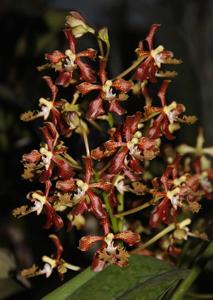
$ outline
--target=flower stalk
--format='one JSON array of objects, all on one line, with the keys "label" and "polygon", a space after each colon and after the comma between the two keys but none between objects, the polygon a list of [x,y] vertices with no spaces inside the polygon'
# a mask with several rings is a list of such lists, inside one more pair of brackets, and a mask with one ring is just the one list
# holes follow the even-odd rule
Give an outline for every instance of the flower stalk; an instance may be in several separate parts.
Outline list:
[{"label": "flower stalk", "polygon": [[173,231],[178,227],[178,228],[182,229],[187,226],[191,224],[191,220],[188,218],[179,223],[173,223],[168,226],[161,231],[145,243],[137,248],[138,249],[131,251],[134,253],[139,252],[137,251],[143,250],[150,246],[163,237],[169,233]]}]

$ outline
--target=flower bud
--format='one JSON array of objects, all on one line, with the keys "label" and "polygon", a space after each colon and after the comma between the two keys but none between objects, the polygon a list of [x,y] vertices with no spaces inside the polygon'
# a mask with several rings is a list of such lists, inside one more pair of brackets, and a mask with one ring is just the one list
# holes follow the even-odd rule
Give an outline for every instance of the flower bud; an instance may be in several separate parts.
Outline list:
[{"label": "flower bud", "polygon": [[69,126],[71,130],[73,130],[79,126],[79,117],[77,112],[73,112],[69,111],[67,113],[66,111],[63,115],[65,121]]},{"label": "flower bud", "polygon": [[83,18],[79,13],[75,11],[71,11],[67,17],[66,18],[66,25],[68,28],[69,26],[72,31],[73,35],[77,38],[81,37],[82,36],[86,33],[90,32],[90,33],[94,34],[94,29],[90,27],[86,24],[84,19]]},{"label": "flower bud", "polygon": [[176,229],[173,234],[174,238],[178,240],[185,240],[187,239],[187,235],[188,231],[187,229]]}]

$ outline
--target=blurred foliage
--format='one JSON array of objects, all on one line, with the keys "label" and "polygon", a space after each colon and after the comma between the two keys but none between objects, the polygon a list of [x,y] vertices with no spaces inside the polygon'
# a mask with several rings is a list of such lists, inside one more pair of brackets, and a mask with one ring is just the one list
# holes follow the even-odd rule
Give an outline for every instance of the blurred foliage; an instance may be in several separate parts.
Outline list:
[{"label": "blurred foliage", "polygon": [[7,250],[3,248],[0,248],[0,271],[1,269],[0,276],[0,299],[4,299],[9,296],[19,292],[23,290],[23,288],[20,283],[16,282],[13,278],[10,277],[10,272],[16,268],[16,265],[15,260],[12,254]]},{"label": "blurred foliage", "polygon": [[[45,87],[35,67],[42,63],[44,53],[58,47],[60,42],[61,28],[63,27],[65,12],[61,12],[45,10],[45,6],[41,3],[44,1],[17,1],[1,1],[0,17],[1,35],[3,42],[0,49],[0,64],[1,68],[0,81],[0,174],[1,186],[0,195],[1,199],[0,216],[0,248],[6,249],[4,253],[12,253],[12,258],[4,255],[4,260],[0,254],[0,267],[1,271],[0,288],[0,299],[4,299],[14,294],[15,299],[19,299],[17,292],[23,291],[23,283],[26,287],[30,283],[21,282],[14,271],[32,263],[38,257],[50,246],[45,244],[46,233],[36,231],[37,225],[37,219],[32,225],[31,220],[21,221],[15,221],[11,215],[12,208],[24,198],[28,189],[27,185],[21,178],[21,165],[19,162],[23,153],[27,152],[35,146],[39,145],[39,138],[36,124],[23,124],[19,119],[19,115],[24,111],[35,106]],[[35,292],[37,284],[35,283],[35,290],[27,291],[19,297],[21,299],[28,299],[30,293],[35,293],[34,298],[41,298],[37,294],[42,292],[45,287],[45,281],[42,288],[42,282],[40,289]],[[53,287],[57,285],[58,278],[52,280]],[[44,245],[43,250],[36,246],[41,243]],[[7,276],[3,277],[3,270],[8,270]],[[43,281],[38,279],[38,283]]]}]

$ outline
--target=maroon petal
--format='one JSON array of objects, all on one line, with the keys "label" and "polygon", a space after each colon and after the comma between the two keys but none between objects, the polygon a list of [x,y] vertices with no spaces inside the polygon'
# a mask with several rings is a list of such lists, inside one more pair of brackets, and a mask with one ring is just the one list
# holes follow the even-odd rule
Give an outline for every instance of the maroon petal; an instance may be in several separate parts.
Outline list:
[{"label": "maroon petal", "polygon": [[51,151],[53,151],[53,149],[57,141],[59,135],[54,124],[50,122],[46,122],[44,126],[39,129],[41,130],[46,142],[48,146],[48,150]]},{"label": "maroon petal", "polygon": [[106,63],[105,59],[101,59],[100,57],[99,62],[99,75],[102,85],[104,85],[104,83],[105,83],[107,79],[106,68]]},{"label": "maroon petal", "polygon": [[167,167],[162,176],[161,179],[160,179],[163,184],[165,191],[168,191],[169,187],[169,179],[171,179],[173,180],[177,178],[179,170],[179,165],[181,160],[181,156],[177,155],[173,163],[168,166]]},{"label": "maroon petal", "polygon": [[76,64],[77,64],[79,68],[81,73],[81,78],[79,79],[83,80],[82,79],[86,81],[87,82],[92,83],[96,81],[96,78],[93,73],[93,69],[87,64],[81,61],[81,59],[77,58],[76,59]]},{"label": "maroon petal", "polygon": [[115,234],[114,238],[120,240],[124,241],[126,243],[130,246],[132,246],[140,242],[141,239],[139,234],[137,233],[135,233],[131,231],[123,231],[123,232],[116,234]]},{"label": "maroon petal", "polygon": [[142,117],[142,113],[140,112],[136,112],[134,115],[130,116],[127,117],[123,125],[123,133],[125,138],[127,142],[131,140],[133,136],[138,129],[138,127],[137,127]]},{"label": "maroon petal", "polygon": [[[147,103],[147,99],[149,103],[151,100],[152,99],[147,86],[147,83],[143,83],[145,84],[141,84],[141,90],[142,94],[144,97]],[[146,104],[146,106],[144,107],[145,113],[146,116],[146,112],[149,111],[150,107],[152,110],[152,106],[150,104]]]},{"label": "maroon petal", "polygon": [[70,29],[66,29],[65,28],[64,33],[69,45],[69,47],[72,53],[73,51],[74,55],[76,51],[76,40],[72,33]]},{"label": "maroon petal", "polygon": [[52,95],[51,99],[53,102],[56,98],[58,92],[58,88],[57,87],[53,82],[51,77],[49,76],[43,76],[43,78],[46,82],[51,91],[51,95]]},{"label": "maroon petal", "polygon": [[93,173],[92,165],[92,161],[90,157],[83,157],[84,166],[85,170],[84,181],[88,184],[90,181],[91,177]]},{"label": "maroon petal", "polygon": [[159,178],[157,177],[153,178],[151,181],[152,185],[154,188],[154,189],[158,190],[160,187]]},{"label": "maroon petal", "polygon": [[84,82],[78,85],[77,86],[78,91],[82,94],[85,95],[92,91],[97,90],[101,90],[102,87],[99,85],[92,84],[88,82]]},{"label": "maroon petal", "polygon": [[107,192],[111,191],[111,190],[113,186],[111,182],[103,181],[99,180],[99,182],[91,184],[90,185],[91,188],[95,188],[103,190]]},{"label": "maroon petal", "polygon": [[100,224],[103,228],[104,233],[105,235],[109,233],[110,224],[109,223],[108,215],[106,211],[103,206],[101,199],[90,189],[88,189],[87,194],[90,200],[90,209],[99,220]]},{"label": "maroon petal", "polygon": [[39,151],[35,150],[32,150],[30,153],[24,154],[22,158],[24,162],[31,163],[36,163],[41,159],[41,155]]},{"label": "maroon petal", "polygon": [[[147,71],[146,65],[143,64],[139,67],[138,68],[135,73],[134,78],[139,81],[144,82],[142,81],[146,80],[147,76],[148,69]],[[148,65],[147,66],[148,68]]]},{"label": "maroon petal", "polygon": [[108,141],[104,143],[104,146],[106,150],[110,153],[111,153],[115,152],[117,148],[121,147],[123,143],[121,142],[117,142],[113,140],[108,140]]},{"label": "maroon petal", "polygon": [[50,141],[51,139],[54,145],[55,145],[59,136],[59,135],[54,124],[50,122],[45,122],[45,127],[47,130],[47,134],[45,136],[48,140],[48,137]]},{"label": "maroon petal", "polygon": [[41,183],[45,183],[52,175],[52,166],[50,165],[48,169],[43,171],[41,174],[39,178],[39,180]]},{"label": "maroon petal", "polygon": [[114,129],[116,128],[112,128],[109,132],[111,139],[119,143],[122,143],[123,137],[122,138],[122,133],[120,129],[121,128]]},{"label": "maroon petal", "polygon": [[52,159],[54,162],[57,168],[57,174],[60,178],[65,180],[66,179],[70,179],[74,174],[73,168],[70,165],[70,164],[54,155],[53,155]]},{"label": "maroon petal", "polygon": [[146,105],[144,108],[145,114],[145,118],[149,119],[151,117],[149,116],[156,115],[157,115],[162,112],[162,108],[158,107],[154,107],[150,105]]},{"label": "maroon petal", "polygon": [[133,173],[132,171],[128,169],[124,169],[123,173],[125,173],[123,174],[131,180],[129,181],[133,181],[140,180],[141,176],[138,174]]},{"label": "maroon petal", "polygon": [[52,184],[50,180],[46,180],[45,183],[45,193],[44,193],[46,197],[48,197],[50,190],[52,186]]},{"label": "maroon petal", "polygon": [[116,153],[111,163],[111,165],[109,169],[109,173],[116,174],[117,174],[122,170],[125,165],[124,166],[124,161],[126,156],[129,151],[127,147],[124,147]]},{"label": "maroon petal", "polygon": [[97,252],[94,254],[92,263],[91,267],[94,272],[99,272],[103,270],[106,264],[107,263],[103,260],[99,259],[99,251],[95,251]]},{"label": "maroon petal", "polygon": [[108,196],[109,201],[112,208],[117,206],[119,202],[117,197],[117,193],[115,193],[115,189],[114,188]]},{"label": "maroon petal", "polygon": [[115,100],[111,100],[109,103],[109,111],[112,112],[116,113],[118,115],[122,115],[126,113],[126,110],[122,107],[121,106],[119,103],[119,101]]},{"label": "maroon petal", "polygon": [[101,97],[97,97],[97,98],[90,102],[88,109],[87,116],[90,119],[95,119],[99,116],[103,114],[104,114],[103,101]]},{"label": "maroon petal", "polygon": [[50,61],[52,64],[56,64],[66,57],[66,55],[60,51],[56,50],[50,53],[46,53],[45,55],[45,59]]},{"label": "maroon petal", "polygon": [[53,224],[54,226],[56,231],[58,231],[63,228],[64,224],[63,220],[62,219],[55,211],[54,209],[53,218],[52,216]]},{"label": "maroon petal", "polygon": [[104,149],[103,151],[100,147],[97,148],[92,150],[91,153],[91,157],[96,160],[100,160],[105,157],[104,153]]},{"label": "maroon petal", "polygon": [[69,85],[72,78],[72,72],[70,71],[64,71],[60,72],[58,77],[57,77],[55,82],[56,84],[61,86],[66,87]]},{"label": "maroon petal", "polygon": [[162,122],[162,132],[164,135],[168,140],[172,140],[175,139],[175,138],[169,130],[169,124],[170,124],[168,119],[169,118],[165,117]]},{"label": "maroon petal", "polygon": [[151,128],[149,128],[148,133],[148,137],[152,139],[156,139],[160,137],[162,135],[161,132],[161,124],[163,120],[165,117],[165,116],[162,112],[153,123]]},{"label": "maroon petal", "polygon": [[151,214],[149,223],[152,228],[156,228],[161,222],[166,223],[166,224],[170,222],[170,217],[171,203],[170,201],[166,196],[155,208]]},{"label": "maroon petal", "polygon": [[53,107],[51,110],[51,120],[54,125],[58,128],[60,129],[61,125],[61,114],[57,109]]},{"label": "maroon petal", "polygon": [[148,77],[151,83],[153,83],[157,82],[156,76],[156,72],[157,68],[155,64],[154,59],[150,62],[149,69]]},{"label": "maroon petal", "polygon": [[141,165],[139,161],[135,159],[130,159],[129,163],[129,167],[136,173],[139,174],[143,173],[144,169]]},{"label": "maroon petal", "polygon": [[88,251],[95,243],[99,241],[103,241],[104,238],[101,236],[94,236],[89,235],[82,237],[79,242],[79,249],[82,251]]},{"label": "maroon petal", "polygon": [[57,214],[55,210],[50,204],[51,203],[46,202],[44,205],[44,210],[47,218],[46,223],[44,226],[45,229],[49,229],[50,227],[54,225],[56,230],[58,231],[59,230],[63,227],[64,224],[62,218]]},{"label": "maroon petal", "polygon": [[101,176],[101,180],[105,180],[112,181],[115,175],[113,174],[111,174],[106,171],[107,172],[102,172],[100,178]]},{"label": "maroon petal", "polygon": [[168,80],[164,80],[161,86],[159,91],[158,92],[158,97],[160,98],[162,107],[166,106],[167,103],[166,98],[166,94],[170,81]]},{"label": "maroon petal", "polygon": [[102,226],[104,234],[105,235],[107,235],[110,231],[110,224],[109,219],[107,213],[104,218],[100,219],[100,221],[99,221],[101,226]]},{"label": "maroon petal", "polygon": [[161,25],[162,24],[152,24],[148,34],[145,40],[146,40],[148,44],[149,50],[152,50],[153,48],[153,39],[155,34],[157,30]]},{"label": "maroon petal", "polygon": [[49,235],[50,240],[51,239],[55,246],[56,250],[56,254],[55,259],[58,260],[60,259],[63,251],[63,247],[60,240],[59,239],[55,234],[50,234],[52,235]]},{"label": "maroon petal", "polygon": [[133,86],[133,84],[129,81],[122,79],[118,79],[114,81],[113,80],[112,87],[115,88],[117,90],[124,92],[122,93],[127,93]]},{"label": "maroon petal", "polygon": [[76,204],[72,210],[71,214],[75,216],[80,215],[78,214],[82,214],[89,209],[88,208],[88,207],[85,201],[83,200],[81,201],[77,204]]},{"label": "maroon petal", "polygon": [[94,59],[96,56],[97,52],[96,50],[92,48],[89,48],[85,50],[78,53],[77,56],[78,57],[86,57],[92,59]]},{"label": "maroon petal", "polygon": [[107,215],[102,203],[101,199],[90,189],[88,189],[87,194],[90,200],[90,204],[92,211],[98,219],[106,218]]},{"label": "maroon petal", "polygon": [[154,62],[153,56],[152,58],[151,56],[147,58],[139,67],[137,70],[136,70],[134,78],[142,82],[147,79],[149,79],[150,75],[149,77],[150,73],[149,75],[150,64],[153,64]]},{"label": "maroon petal", "polygon": [[56,188],[60,190],[61,190],[66,193],[66,192],[70,192],[75,190],[76,187],[74,179],[70,178],[71,179],[67,179],[62,181],[63,180],[58,180],[56,184]]}]

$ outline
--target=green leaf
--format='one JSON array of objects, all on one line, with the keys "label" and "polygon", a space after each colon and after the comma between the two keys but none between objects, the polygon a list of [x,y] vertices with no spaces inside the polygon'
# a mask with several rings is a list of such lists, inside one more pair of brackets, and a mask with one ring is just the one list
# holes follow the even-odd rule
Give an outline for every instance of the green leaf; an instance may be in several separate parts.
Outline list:
[{"label": "green leaf", "polygon": [[99,273],[95,273],[88,269],[78,275],[77,276],[43,298],[43,300],[86,300],[90,299],[97,300],[135,300],[140,299],[153,300],[162,299],[163,295],[181,279],[187,274],[187,270],[180,270],[173,268],[167,263],[154,258],[138,255],[132,255],[128,267],[120,268],[115,266],[111,266]]}]

